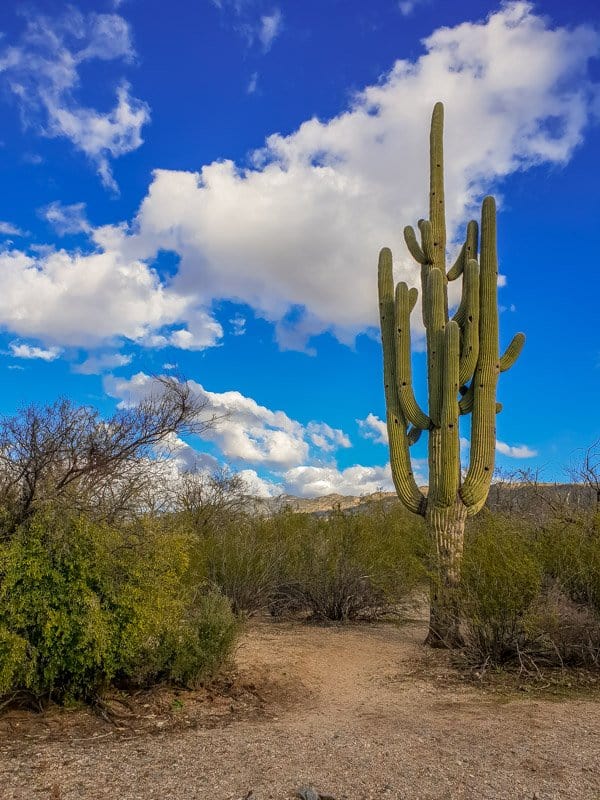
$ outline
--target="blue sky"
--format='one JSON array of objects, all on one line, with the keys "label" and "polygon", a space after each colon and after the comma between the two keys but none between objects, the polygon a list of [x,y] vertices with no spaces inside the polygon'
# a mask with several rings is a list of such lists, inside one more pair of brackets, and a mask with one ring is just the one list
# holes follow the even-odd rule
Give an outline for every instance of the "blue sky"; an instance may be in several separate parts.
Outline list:
[{"label": "blue sky", "polygon": [[[394,251],[397,277],[416,286],[419,274],[402,241],[402,228],[427,213],[427,126],[434,101],[446,104],[447,203],[452,251],[485,193],[499,200],[501,339],[505,345],[518,329],[527,333],[526,347],[516,366],[499,380],[498,465],[504,469],[539,468],[548,480],[564,478],[563,468],[600,436],[600,337],[598,333],[600,178],[600,15],[595,0],[491,3],[480,0],[306,0],[302,3],[264,0],[110,0],[7,2],[0,9],[0,275],[0,370],[3,380],[0,413],[13,413],[22,403],[51,401],[61,393],[108,411],[151,390],[153,374],[185,375],[214,412],[227,418],[203,441],[182,442],[177,455],[183,463],[227,464],[242,472],[256,493],[359,494],[391,486],[381,419],[385,418],[376,301],[376,261],[381,245]],[[424,395],[421,325],[414,321],[416,394]],[[426,481],[424,443],[414,447],[417,473]]]}]

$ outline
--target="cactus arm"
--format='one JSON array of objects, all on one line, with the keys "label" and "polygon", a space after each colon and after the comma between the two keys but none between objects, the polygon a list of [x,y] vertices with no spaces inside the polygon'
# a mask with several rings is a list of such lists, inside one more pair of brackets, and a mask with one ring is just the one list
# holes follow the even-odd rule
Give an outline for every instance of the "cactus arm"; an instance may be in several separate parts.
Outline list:
[{"label": "cactus arm", "polygon": [[460,331],[458,324],[451,320],[447,325],[444,332],[443,383],[443,390],[441,420],[441,440],[442,470],[439,478],[437,500],[443,506],[449,506],[455,502],[460,482],[460,449],[458,423],[459,411],[457,396],[459,391],[459,365]]},{"label": "cactus arm", "polygon": [[476,503],[467,507],[467,516],[469,517],[478,514],[485,505],[487,499],[487,495],[482,498]]},{"label": "cactus arm", "polygon": [[429,273],[427,281],[427,304],[430,310],[430,326],[428,330],[429,342],[428,350],[429,372],[429,416],[433,425],[439,428],[440,424],[442,401],[442,386],[445,316],[444,308],[445,292],[444,276],[440,269],[432,268]]},{"label": "cactus arm", "polygon": [[404,229],[404,238],[409,251],[413,257],[418,263],[422,264],[426,263],[427,259],[419,244],[414,230],[412,226],[406,226]]},{"label": "cactus arm", "polygon": [[384,380],[390,455],[390,462],[394,484],[399,497],[409,510],[424,515],[426,508],[426,499],[420,491],[414,478],[409,452],[409,445],[406,430],[406,422],[401,409],[397,391],[396,378],[394,297],[392,257],[389,248],[383,248],[379,257],[379,298],[384,368]]},{"label": "cactus arm", "polygon": [[496,387],[500,369],[498,351],[497,260],[496,229],[496,210],[494,198],[489,196],[484,199],[482,209],[482,230],[480,268],[480,306],[479,357],[473,380],[473,409],[471,443],[471,463],[460,493],[465,506],[474,506],[487,497],[493,473],[496,436],[495,420],[496,412]]},{"label": "cactus arm", "polygon": [[410,447],[417,443],[421,436],[422,432],[421,428],[412,427],[407,431],[407,436],[409,447]]},{"label": "cactus arm", "polygon": [[418,221],[418,226],[421,233],[422,243],[422,250],[426,259],[425,264],[433,265],[435,254],[433,233],[431,221],[422,219]]},{"label": "cactus arm", "polygon": [[443,271],[445,277],[446,247],[446,231],[444,193],[443,129],[444,119],[444,108],[442,102],[437,102],[434,107],[432,116],[430,134],[430,217],[433,242],[433,265]]},{"label": "cactus arm", "polygon": [[410,288],[408,293],[409,305],[409,313],[411,313],[415,307],[418,299],[418,291],[415,287]]},{"label": "cactus arm", "polygon": [[478,255],[478,248],[479,226],[477,221],[471,220],[467,226],[467,232],[465,244],[466,244],[465,263],[470,259],[477,259]]},{"label": "cactus arm", "polygon": [[465,259],[466,243],[463,243],[460,250],[458,255],[454,263],[450,269],[447,273],[447,277],[448,281],[452,281],[458,278],[463,272]]},{"label": "cactus arm", "polygon": [[396,374],[398,397],[402,411],[407,421],[417,428],[428,429],[431,423],[430,419],[419,406],[415,398],[412,384],[411,367],[410,309],[409,289],[406,283],[401,282],[396,286],[395,303],[396,368]]},{"label": "cactus arm", "polygon": [[459,385],[466,385],[472,378],[476,367],[479,349],[479,264],[473,259],[469,259],[465,268],[463,276],[463,288],[466,301],[465,306],[464,321],[461,327],[462,331],[462,341],[459,371]]},{"label": "cactus arm", "polygon": [[500,359],[500,372],[504,372],[511,368],[516,361],[522,350],[525,340],[525,335],[522,333],[517,333],[514,337],[504,353]]},{"label": "cactus arm", "polygon": [[448,272],[446,277],[450,282],[456,279],[462,274],[469,259],[477,259],[478,229],[478,223],[472,220],[468,224],[466,238],[453,265]]},{"label": "cactus arm", "polygon": [[464,415],[471,413],[473,409],[474,395],[474,390],[472,385],[467,388],[467,389],[463,396],[459,402],[459,414]]},{"label": "cactus arm", "polygon": [[[471,413],[473,409],[474,399],[474,391],[472,386],[470,386],[465,393],[459,402],[459,411],[460,415],[465,415]],[[495,414],[501,413],[503,409],[503,404],[499,402],[495,402]]]}]

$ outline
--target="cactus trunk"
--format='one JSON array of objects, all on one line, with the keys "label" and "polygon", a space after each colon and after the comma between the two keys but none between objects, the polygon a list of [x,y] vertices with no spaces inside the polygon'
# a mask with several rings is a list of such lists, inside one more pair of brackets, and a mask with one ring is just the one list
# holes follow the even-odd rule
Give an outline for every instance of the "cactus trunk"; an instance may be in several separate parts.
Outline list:
[{"label": "cactus trunk", "polygon": [[460,610],[458,597],[467,508],[458,496],[451,506],[429,506],[426,515],[427,526],[432,540],[435,546],[436,564],[431,577],[429,631],[425,642],[433,647],[444,647],[453,648],[459,646],[462,642],[460,631]]},{"label": "cactus trunk", "polygon": [[[443,159],[443,105],[437,102],[433,111],[430,138],[430,177],[429,220],[419,220],[420,243],[412,227],[404,228],[405,240],[411,254],[420,265],[422,311],[426,334],[428,402],[427,411],[419,406],[413,390],[411,364],[410,315],[417,301],[417,290],[401,282],[394,288],[392,254],[387,247],[381,251],[379,261],[379,295],[391,471],[399,498],[410,510],[425,517],[437,558],[432,583],[430,629],[427,641],[432,645],[457,646],[460,642],[460,611],[458,597],[466,517],[476,514],[484,505],[492,479],[496,441],[495,418],[501,407],[496,401],[497,378],[516,361],[524,342],[524,334],[517,334],[501,358],[499,354],[497,290],[496,210],[493,198],[484,198],[481,219],[481,252],[478,260],[479,225],[474,221],[469,222],[464,243],[455,263],[447,270]],[[428,431],[429,490],[426,497],[415,483],[409,451],[424,430]],[[463,483],[460,459],[459,416],[472,413],[470,464]],[[449,315],[448,282],[462,277],[462,300],[451,319]]]}]

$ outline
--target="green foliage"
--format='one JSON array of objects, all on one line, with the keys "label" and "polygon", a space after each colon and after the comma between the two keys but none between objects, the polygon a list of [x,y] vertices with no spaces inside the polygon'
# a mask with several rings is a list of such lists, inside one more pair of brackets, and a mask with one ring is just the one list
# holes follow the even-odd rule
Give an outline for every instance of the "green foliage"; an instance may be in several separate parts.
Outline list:
[{"label": "green foliage", "polygon": [[251,614],[268,608],[280,582],[285,553],[284,540],[271,520],[239,515],[235,517],[222,519],[219,525],[213,525],[197,541],[197,553],[201,563],[201,568],[210,582],[217,586],[230,601],[235,614]]},{"label": "green foliage", "polygon": [[212,675],[231,649],[237,626],[225,600],[213,592],[198,594],[198,579],[190,569],[190,541],[181,533],[168,533],[155,524],[142,522],[121,531],[77,517],[48,512],[36,515],[0,548],[0,694],[23,689],[37,697],[49,697],[59,700],[90,698],[115,679],[144,684],[151,679],[167,679],[192,684]]},{"label": "green foliage", "polygon": [[467,649],[476,660],[501,662],[512,658],[523,646],[525,616],[542,589],[543,571],[539,556],[526,529],[515,520],[485,513],[469,531],[466,538],[461,587],[458,591],[465,621],[465,634]]},{"label": "green foliage", "polygon": [[293,608],[306,608],[313,618],[343,621],[374,613],[402,602],[426,574],[418,553],[427,547],[422,526],[409,519],[402,508],[389,513],[378,507],[369,513],[335,513],[328,517],[317,518],[309,515],[296,515],[294,519],[275,519],[274,523],[284,529],[286,552],[279,601],[284,608],[288,601]]},{"label": "green foliage", "polygon": [[600,664],[600,616],[598,602],[600,594],[600,534],[597,515],[580,516],[566,522],[557,518],[541,528],[512,516],[487,513],[472,524],[467,536],[463,567],[463,581],[459,592],[465,633],[465,655],[469,661],[477,663],[489,662],[499,664],[518,660],[519,664],[560,666],[573,665],[593,666]]},{"label": "green foliage", "polygon": [[402,601],[425,576],[424,559],[427,543],[422,523],[411,517],[400,506],[388,511],[375,503],[366,513],[335,513],[320,517],[283,511],[269,518],[239,517],[227,524],[222,524],[199,537],[197,547],[198,567],[230,600],[237,613],[252,613],[268,608],[274,615],[302,611],[321,619],[346,620],[373,613]]},{"label": "green foliage", "polygon": [[416,554],[422,529],[414,524],[406,527],[404,515],[380,514],[336,514],[327,519],[306,520],[307,524],[297,542],[295,576],[291,583],[297,596],[317,619],[352,620],[361,615],[372,613],[402,601],[424,577],[424,569]]},{"label": "green foliage", "polygon": [[583,604],[589,604],[600,614],[600,513],[596,513],[576,515],[567,520],[557,519],[552,521],[538,534],[545,570],[562,588],[573,601]]}]

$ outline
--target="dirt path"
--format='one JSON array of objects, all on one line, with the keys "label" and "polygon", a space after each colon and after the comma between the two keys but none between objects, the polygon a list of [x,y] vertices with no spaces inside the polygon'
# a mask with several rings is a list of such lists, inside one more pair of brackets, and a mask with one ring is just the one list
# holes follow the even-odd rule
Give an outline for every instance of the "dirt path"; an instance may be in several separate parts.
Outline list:
[{"label": "dirt path", "polygon": [[457,682],[443,655],[429,653],[420,646],[425,631],[419,626],[394,627],[389,625],[328,628],[266,623],[250,627],[237,654],[238,678],[225,696],[164,693],[159,704],[138,699],[137,717],[123,724],[122,731],[82,711],[34,717],[13,713],[0,724],[0,800],[228,800],[276,800],[293,797],[296,788],[309,784],[339,800],[421,800],[437,798],[484,800],[600,800],[600,704],[588,699],[557,701],[529,698],[507,700]]}]

